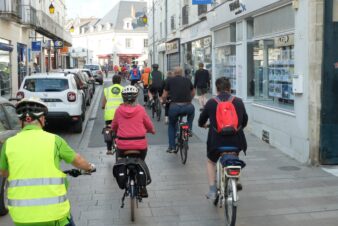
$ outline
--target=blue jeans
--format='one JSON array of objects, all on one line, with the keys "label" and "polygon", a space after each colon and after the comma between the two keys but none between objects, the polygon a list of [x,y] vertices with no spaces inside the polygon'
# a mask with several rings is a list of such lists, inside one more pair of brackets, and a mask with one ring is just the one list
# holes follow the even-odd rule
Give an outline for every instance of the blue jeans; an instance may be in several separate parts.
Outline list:
[{"label": "blue jeans", "polygon": [[187,121],[189,125],[190,130],[192,130],[193,118],[194,120],[195,113],[195,109],[193,105],[191,104],[179,105],[175,103],[171,103],[170,105],[168,114],[169,118],[168,132],[169,144],[169,148],[170,148],[174,149],[176,145],[175,140],[177,129],[177,125],[178,119],[180,114],[187,114]]}]

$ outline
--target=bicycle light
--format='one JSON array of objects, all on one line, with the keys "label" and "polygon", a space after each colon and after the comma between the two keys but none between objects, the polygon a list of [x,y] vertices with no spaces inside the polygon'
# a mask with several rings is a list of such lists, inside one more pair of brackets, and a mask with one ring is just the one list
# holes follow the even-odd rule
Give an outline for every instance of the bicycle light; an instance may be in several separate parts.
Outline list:
[{"label": "bicycle light", "polygon": [[189,129],[189,126],[188,125],[184,125],[183,124],[182,129],[187,129],[185,130]]},{"label": "bicycle light", "polygon": [[241,168],[240,166],[233,166],[229,167],[225,167],[225,173],[227,177],[238,177],[240,176]]}]

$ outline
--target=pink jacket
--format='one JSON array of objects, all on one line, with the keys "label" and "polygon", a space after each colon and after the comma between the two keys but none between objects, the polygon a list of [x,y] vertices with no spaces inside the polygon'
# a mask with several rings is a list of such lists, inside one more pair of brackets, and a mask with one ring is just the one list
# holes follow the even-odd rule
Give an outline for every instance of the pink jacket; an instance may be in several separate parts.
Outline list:
[{"label": "pink jacket", "polygon": [[[111,125],[112,129],[117,135],[116,143],[118,148],[122,150],[142,150],[147,149],[148,145],[145,137],[147,132],[150,133],[155,134],[155,129],[151,121],[144,108],[140,105],[132,106],[123,104],[118,107],[115,113],[115,115]],[[118,138],[136,138],[138,137],[144,137],[144,139],[140,139],[124,140]]]}]

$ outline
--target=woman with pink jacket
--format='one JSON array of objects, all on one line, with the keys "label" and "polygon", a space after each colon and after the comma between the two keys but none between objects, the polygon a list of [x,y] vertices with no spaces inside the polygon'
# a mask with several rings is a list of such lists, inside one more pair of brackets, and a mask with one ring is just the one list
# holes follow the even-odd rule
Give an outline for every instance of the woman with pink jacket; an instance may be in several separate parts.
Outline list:
[{"label": "woman with pink jacket", "polygon": [[135,150],[141,151],[140,158],[144,160],[146,156],[147,152],[148,142],[147,144],[146,133],[150,133],[155,134],[155,129],[151,120],[147,114],[144,108],[140,105],[135,103],[136,99],[138,95],[138,89],[134,86],[129,85],[124,88],[122,92],[122,96],[124,103],[120,105],[118,109],[116,110],[114,118],[111,125],[112,129],[117,136],[116,141],[117,149],[117,153],[116,153],[118,157],[124,157],[124,151]]}]

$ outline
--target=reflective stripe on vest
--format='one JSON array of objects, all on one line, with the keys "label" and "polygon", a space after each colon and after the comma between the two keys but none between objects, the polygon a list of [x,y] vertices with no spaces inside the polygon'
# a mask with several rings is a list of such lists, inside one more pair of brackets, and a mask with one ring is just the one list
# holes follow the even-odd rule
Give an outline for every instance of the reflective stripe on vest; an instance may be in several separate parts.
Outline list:
[{"label": "reflective stripe on vest", "polygon": [[65,195],[63,196],[48,198],[33,199],[21,200],[17,200],[9,199],[8,201],[8,205],[17,207],[21,207],[38,206],[43,206],[57,204],[67,201],[67,197]]},{"label": "reflective stripe on vest", "polygon": [[42,131],[44,130],[25,130],[10,138],[6,142],[6,155],[9,167],[8,187],[7,192],[9,213],[14,222],[19,223],[30,223],[54,221],[68,216],[70,211],[70,203],[66,196],[67,192],[65,184],[66,176],[62,171],[55,166],[55,135]]},{"label": "reflective stripe on vest", "polygon": [[[116,109],[120,106],[121,103],[123,103],[122,94],[123,87],[122,86],[118,84],[115,84],[109,87],[104,90],[104,94],[106,99],[106,102],[104,114],[104,120],[107,121],[113,120],[115,113]],[[117,88],[121,91],[117,94],[115,94],[110,91],[115,88]]]},{"label": "reflective stripe on vest", "polygon": [[47,185],[58,185],[65,184],[65,179],[63,178],[36,178],[32,179],[27,179],[13,180],[7,183],[9,188],[13,187],[28,186]]}]

